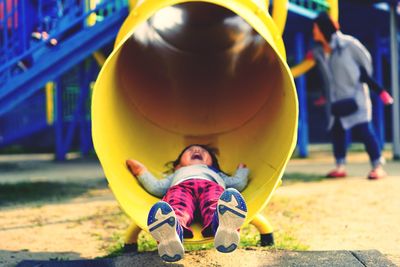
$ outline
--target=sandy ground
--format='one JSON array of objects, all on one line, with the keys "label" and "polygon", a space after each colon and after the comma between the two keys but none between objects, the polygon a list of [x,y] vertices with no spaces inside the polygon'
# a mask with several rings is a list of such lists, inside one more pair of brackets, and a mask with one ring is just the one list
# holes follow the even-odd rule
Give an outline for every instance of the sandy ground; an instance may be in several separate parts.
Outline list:
[{"label": "sandy ground", "polygon": [[[364,177],[368,171],[366,156],[362,153],[354,153],[350,157],[349,172],[353,176],[345,179],[310,182],[286,183],[277,190],[265,211],[266,215],[274,227],[276,233],[285,233],[296,238],[302,244],[308,246],[309,250],[355,250],[376,249],[383,253],[393,262],[400,266],[400,162],[388,162],[387,168],[390,174],[387,178],[377,181],[369,181]],[[24,259],[70,259],[91,258],[107,255],[105,244],[116,243],[115,237],[124,232],[129,222],[119,208],[111,192],[106,188],[99,188],[65,201],[0,207],[0,266],[12,266]],[[75,171],[76,175],[66,174],[71,166],[59,165],[56,174],[49,172],[33,172],[35,176],[13,170],[0,173],[0,183],[9,182],[10,178],[33,180],[63,179],[68,176],[67,180],[81,179],[78,174],[82,173],[87,174],[92,173],[91,179],[102,179],[98,163],[79,163],[83,171]],[[323,174],[331,167],[331,159],[326,155],[317,154],[307,159],[295,159],[290,162],[286,173]],[[191,252],[190,258],[195,257],[197,252]],[[31,167],[38,165],[32,162]],[[120,219],[119,224],[114,223]],[[24,170],[24,166],[18,166]]]}]

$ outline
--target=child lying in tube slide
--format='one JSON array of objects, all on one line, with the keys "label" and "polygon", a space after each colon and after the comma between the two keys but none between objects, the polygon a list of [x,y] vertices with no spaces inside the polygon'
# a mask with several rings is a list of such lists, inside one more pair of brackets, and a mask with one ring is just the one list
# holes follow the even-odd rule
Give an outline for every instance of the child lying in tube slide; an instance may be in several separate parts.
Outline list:
[{"label": "child lying in tube slide", "polygon": [[148,214],[148,223],[149,231],[158,244],[158,252],[163,261],[174,262],[179,260],[184,256],[183,237],[187,238],[194,237],[190,226],[194,218],[195,210],[198,209],[203,227],[202,232],[203,237],[214,236],[214,244],[217,250],[224,253],[232,252],[237,248],[240,238],[238,230],[245,221],[247,210],[245,201],[240,192],[247,186],[249,170],[244,163],[239,164],[234,176],[229,176],[221,170],[216,155],[215,149],[206,145],[192,144],[183,149],[175,161],[170,162],[173,173],[160,180],[155,178],[141,162],[129,158],[126,163],[129,170],[139,181],[146,191],[155,196],[162,197],[162,200],[153,205]]}]

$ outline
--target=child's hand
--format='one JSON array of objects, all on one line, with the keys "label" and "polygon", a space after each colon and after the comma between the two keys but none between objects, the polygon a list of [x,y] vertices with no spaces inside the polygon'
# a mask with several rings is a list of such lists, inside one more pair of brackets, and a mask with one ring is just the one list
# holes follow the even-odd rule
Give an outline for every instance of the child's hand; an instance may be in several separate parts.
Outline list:
[{"label": "child's hand", "polygon": [[238,169],[242,168],[246,168],[247,166],[247,165],[243,163],[239,163],[238,168],[237,166]]},{"label": "child's hand", "polygon": [[147,171],[147,169],[143,164],[136,160],[132,159],[128,159],[126,162],[126,164],[128,168],[134,176],[138,176],[142,174]]}]

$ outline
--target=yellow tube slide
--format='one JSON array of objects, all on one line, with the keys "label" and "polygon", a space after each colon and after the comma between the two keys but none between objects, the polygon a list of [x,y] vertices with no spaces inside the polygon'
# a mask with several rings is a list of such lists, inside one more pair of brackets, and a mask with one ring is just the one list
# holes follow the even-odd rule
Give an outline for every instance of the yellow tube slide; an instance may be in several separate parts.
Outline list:
[{"label": "yellow tube slide", "polygon": [[[247,222],[251,221],[266,205],[279,181],[296,143],[298,109],[294,82],[285,60],[285,52],[280,33],[268,13],[256,2],[241,0],[176,1],[166,0],[139,1],[124,23],[117,38],[115,49],[105,63],[98,77],[94,90],[92,107],[93,136],[95,148],[113,193],[124,210],[140,228],[147,230],[146,220],[149,209],[158,199],[147,193],[125,167],[125,159],[134,158],[144,163],[153,174],[162,178],[165,163],[175,159],[181,150],[190,143],[200,143],[211,144],[220,150],[220,166],[228,173],[234,171],[238,163],[245,162],[251,170],[250,182],[243,192],[249,208]],[[201,243],[205,241],[197,230],[194,238],[184,242]]]}]

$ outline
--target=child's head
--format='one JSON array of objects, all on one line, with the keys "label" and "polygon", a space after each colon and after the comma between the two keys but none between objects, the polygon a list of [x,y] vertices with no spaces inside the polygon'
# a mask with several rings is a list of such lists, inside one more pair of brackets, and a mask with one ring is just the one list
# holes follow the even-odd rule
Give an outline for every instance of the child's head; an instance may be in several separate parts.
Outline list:
[{"label": "child's head", "polygon": [[176,160],[172,162],[173,168],[176,169],[186,166],[198,164],[204,164],[212,167],[219,171],[220,171],[220,168],[216,154],[216,149],[211,147],[207,145],[196,144],[192,144],[183,149]]}]

